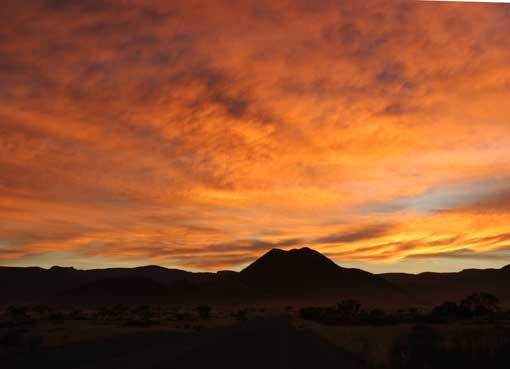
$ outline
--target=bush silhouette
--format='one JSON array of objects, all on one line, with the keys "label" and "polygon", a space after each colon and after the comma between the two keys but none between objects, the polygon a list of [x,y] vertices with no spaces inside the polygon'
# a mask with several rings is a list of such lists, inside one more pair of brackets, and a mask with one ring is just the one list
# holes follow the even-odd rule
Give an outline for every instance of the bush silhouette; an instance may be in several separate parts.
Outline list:
[{"label": "bush silhouette", "polygon": [[497,297],[491,294],[483,292],[479,292],[470,295],[466,297],[458,303],[447,301],[435,307],[432,311],[430,315],[433,318],[460,319],[464,319],[480,316],[494,315],[499,309],[499,301]]},{"label": "bush silhouette", "polygon": [[206,320],[208,320],[211,316],[211,307],[206,305],[202,305],[197,307],[196,310],[198,313],[201,319]]},{"label": "bush silhouette", "polygon": [[11,306],[7,308],[7,312],[11,319],[17,321],[25,320],[29,318],[27,308],[22,306]]},{"label": "bush silhouette", "polygon": [[320,321],[324,314],[324,308],[318,307],[305,307],[300,309],[300,318],[304,320],[309,320]]},{"label": "bush silhouette", "polygon": [[460,306],[467,310],[473,315],[486,315],[494,312],[498,310],[499,306],[499,301],[497,297],[489,293],[483,292],[479,292],[468,296],[461,301]]},{"label": "bush silhouette", "polygon": [[43,337],[39,335],[31,335],[33,336],[29,336],[27,340],[28,348],[31,351],[37,351],[42,344],[43,340]]},{"label": "bush silhouette", "polygon": [[440,305],[435,307],[432,311],[432,316],[436,317],[454,319],[459,319],[464,318],[469,316],[469,311],[465,307],[460,304],[454,302],[448,301]]},{"label": "bush silhouette", "polygon": [[248,316],[248,310],[246,309],[240,309],[236,312],[232,313],[232,316],[236,318],[238,319],[236,320],[242,321],[246,320]]},{"label": "bush silhouette", "polygon": [[348,299],[349,300],[344,300],[337,303],[337,311],[340,316],[340,317],[347,318],[351,318],[359,314],[359,313],[361,309],[361,304],[360,302],[356,300]]},{"label": "bush silhouette", "polygon": [[25,339],[24,335],[20,332],[16,330],[8,330],[5,335],[1,338],[0,339],[0,344],[2,344],[10,348],[15,349],[24,349],[25,345]]}]

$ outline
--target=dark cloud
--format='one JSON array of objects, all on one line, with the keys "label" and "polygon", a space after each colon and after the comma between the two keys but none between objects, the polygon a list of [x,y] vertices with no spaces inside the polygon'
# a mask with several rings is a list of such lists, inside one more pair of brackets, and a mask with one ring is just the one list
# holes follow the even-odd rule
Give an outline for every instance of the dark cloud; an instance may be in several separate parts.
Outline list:
[{"label": "dark cloud", "polygon": [[350,23],[335,25],[324,30],[323,36],[324,40],[331,44],[335,48],[339,54],[351,57],[361,61],[365,62],[375,55],[385,44],[388,40],[388,35],[369,32],[362,28]]},{"label": "dark cloud", "polygon": [[385,83],[393,83],[401,81],[403,76],[403,66],[400,64],[396,63],[386,67],[380,72],[377,74],[376,78],[378,82]]},{"label": "dark cloud", "polygon": [[101,12],[112,9],[114,2],[105,0],[106,1],[98,0],[44,0],[47,8],[52,11],[61,11],[78,10],[81,12],[87,12],[94,13]]},{"label": "dark cloud", "polygon": [[388,64],[382,68],[376,76],[377,82],[384,84],[396,84],[408,89],[414,88],[414,84],[410,81],[408,79],[406,75],[405,66],[401,63],[397,62],[393,62]]},{"label": "dark cloud", "polygon": [[272,242],[265,241],[259,240],[239,240],[227,243],[221,244],[213,244],[206,247],[205,250],[218,252],[218,251],[241,250],[268,250],[274,248],[282,248],[293,246],[297,246],[303,243],[305,241],[302,239],[293,238],[295,239],[288,239],[280,241]]},{"label": "dark cloud", "polygon": [[407,256],[406,259],[442,259],[458,259],[462,260],[464,259],[479,260],[506,261],[510,260],[510,246],[505,246],[489,251],[476,251],[469,249],[464,249],[447,252],[415,254]]},{"label": "dark cloud", "polygon": [[466,206],[461,206],[456,209],[457,211],[476,212],[482,213],[491,212],[506,213],[510,212],[510,189],[500,191],[485,197],[478,201]]},{"label": "dark cloud", "polygon": [[400,102],[396,102],[398,103],[393,103],[386,106],[385,107],[378,115],[385,116],[403,116],[410,113],[417,110],[415,108],[408,106],[404,105],[404,103]]},{"label": "dark cloud", "polygon": [[315,239],[313,242],[319,244],[333,244],[355,242],[359,241],[368,240],[386,235],[393,227],[393,225],[385,224],[380,224],[376,225],[371,225],[362,229],[354,231],[329,235]]},{"label": "dark cloud", "polygon": [[227,114],[233,118],[242,118],[246,115],[251,104],[248,91],[234,92],[230,91],[231,86],[236,84],[235,78],[228,75],[227,71],[206,67],[198,68],[194,71],[193,78],[205,84],[205,96],[200,99],[197,103],[198,104],[210,103],[215,104],[223,108]]}]

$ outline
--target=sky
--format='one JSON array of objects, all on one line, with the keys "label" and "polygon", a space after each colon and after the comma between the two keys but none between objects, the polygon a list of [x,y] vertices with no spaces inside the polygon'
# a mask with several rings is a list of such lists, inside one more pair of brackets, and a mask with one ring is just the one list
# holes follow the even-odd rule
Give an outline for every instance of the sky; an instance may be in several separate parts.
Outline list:
[{"label": "sky", "polygon": [[197,271],[238,270],[272,248],[313,247],[342,265],[377,272],[457,271],[466,268],[502,267],[510,262],[510,4],[428,2],[408,0],[272,0],[268,1],[194,0],[22,0],[3,3],[0,18],[0,266],[56,265],[95,268],[154,264]]}]

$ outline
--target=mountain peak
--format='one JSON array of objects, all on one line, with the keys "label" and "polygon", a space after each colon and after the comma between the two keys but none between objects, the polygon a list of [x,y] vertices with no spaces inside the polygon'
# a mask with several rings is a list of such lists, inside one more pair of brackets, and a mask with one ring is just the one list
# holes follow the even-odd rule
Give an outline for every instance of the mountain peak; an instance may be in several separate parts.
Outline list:
[{"label": "mountain peak", "polygon": [[384,292],[396,298],[402,294],[386,281],[367,272],[355,269],[342,268],[318,251],[306,247],[304,248],[287,250],[273,249],[269,251],[240,272],[241,280],[249,286],[270,296],[276,296],[280,299],[283,295],[298,298],[317,296],[321,298],[327,296],[337,298],[341,296],[363,296],[372,298]]},{"label": "mountain peak", "polygon": [[54,265],[48,270],[53,271],[73,271],[77,270],[73,267],[72,266],[68,267],[64,267],[56,265]]},{"label": "mountain peak", "polygon": [[307,247],[297,249],[285,250],[274,248],[269,251],[247,267],[240,273],[248,274],[285,275],[290,275],[306,273],[313,273],[318,272],[322,274],[337,270],[341,268],[328,258],[320,253]]},{"label": "mountain peak", "polygon": [[319,252],[315,250],[308,247],[304,247],[300,248],[294,248],[289,250],[285,250],[277,248],[272,249],[262,256],[263,257],[267,255],[274,255],[278,254],[282,255],[287,254],[310,255],[313,255],[320,256],[325,259],[329,260],[329,259]]},{"label": "mountain peak", "polygon": [[152,270],[159,271],[164,271],[168,270],[167,268],[162,266],[156,265],[144,265],[146,266],[142,266],[134,268],[134,269],[139,270],[143,270],[148,271]]},{"label": "mountain peak", "polygon": [[302,257],[306,256],[311,257],[319,257],[326,260],[331,261],[326,257],[317,251],[312,249],[308,247],[301,248],[296,248],[288,250],[278,249],[280,248],[274,248],[268,251],[267,253],[260,257],[260,259],[264,258],[275,257]]}]

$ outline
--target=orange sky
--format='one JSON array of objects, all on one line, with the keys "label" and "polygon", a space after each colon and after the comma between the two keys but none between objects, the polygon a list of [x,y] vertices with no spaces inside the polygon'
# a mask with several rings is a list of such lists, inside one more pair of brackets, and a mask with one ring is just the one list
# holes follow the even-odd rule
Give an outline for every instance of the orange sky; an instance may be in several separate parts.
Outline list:
[{"label": "orange sky", "polygon": [[416,2],[411,0],[166,1],[162,0],[19,0],[3,5],[0,22],[0,265],[72,265],[83,268],[153,264],[197,270],[238,269],[270,248],[314,247],[342,265],[360,267],[372,271],[457,270],[468,267],[498,267],[510,263],[510,4],[476,4]]}]

